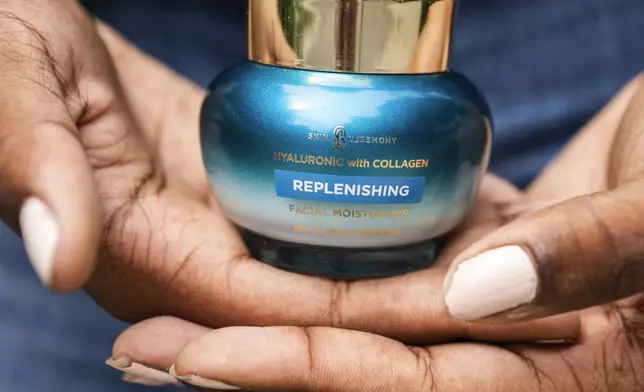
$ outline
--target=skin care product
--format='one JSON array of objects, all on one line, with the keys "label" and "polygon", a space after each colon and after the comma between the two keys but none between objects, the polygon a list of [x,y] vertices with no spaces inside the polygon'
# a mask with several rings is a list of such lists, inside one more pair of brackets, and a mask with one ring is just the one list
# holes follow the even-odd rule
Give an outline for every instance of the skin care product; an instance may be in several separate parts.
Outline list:
[{"label": "skin care product", "polygon": [[214,193],[229,218],[239,227],[253,256],[276,267],[304,274],[348,280],[391,276],[431,266],[439,250],[440,238],[454,229],[471,209],[482,177],[487,168],[493,131],[487,102],[468,78],[447,68],[455,8],[454,0],[249,0],[249,58],[225,70],[213,80],[202,111],[201,136],[204,159]]}]

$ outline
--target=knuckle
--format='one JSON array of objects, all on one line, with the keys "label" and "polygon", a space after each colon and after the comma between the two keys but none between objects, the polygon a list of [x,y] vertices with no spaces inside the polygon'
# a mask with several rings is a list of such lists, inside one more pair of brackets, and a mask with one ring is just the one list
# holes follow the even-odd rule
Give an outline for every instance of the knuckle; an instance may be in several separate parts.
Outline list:
[{"label": "knuckle", "polygon": [[9,1],[0,6],[0,66],[2,70],[0,81],[15,84],[26,83],[33,87],[39,87],[58,100],[77,104],[79,100],[79,85],[81,66],[78,60],[84,58],[78,54],[86,48],[83,44],[97,42],[92,20],[76,0],[54,1]]},{"label": "knuckle", "polygon": [[340,328],[345,325],[344,314],[344,305],[346,302],[347,295],[349,291],[350,283],[341,281],[336,281],[330,293],[329,304],[329,326],[336,328]]},{"label": "knuckle", "polygon": [[[110,168],[126,161],[130,147],[130,134],[124,118],[117,116],[102,117],[100,123],[95,124],[95,132],[82,132],[85,128],[81,126],[81,141],[87,153],[89,164],[96,170]],[[105,113],[100,113],[101,116]]]},{"label": "knuckle", "polygon": [[627,333],[631,333],[639,338],[644,346],[644,294],[640,294],[618,302],[612,307],[615,311],[620,328]]},{"label": "knuckle", "polygon": [[572,200],[557,210],[556,214],[550,214],[546,222],[548,241],[540,241],[548,245],[546,249],[538,249],[537,254],[543,256],[544,260],[558,259],[558,263],[543,266],[544,278],[548,285],[556,285],[555,290],[576,290],[578,300],[583,302],[594,298],[611,299],[615,300],[633,294],[633,287],[641,287],[644,283],[634,281],[644,276],[644,265],[638,262],[644,254],[644,246],[641,240],[644,236],[643,219],[640,202],[632,202],[623,198],[623,190],[618,190],[582,196]]},{"label": "knuckle", "polygon": [[610,233],[595,210],[591,196],[585,195],[565,202],[557,208],[549,211],[544,211],[536,234],[542,237],[532,241],[531,250],[540,264],[541,277],[544,293],[552,292],[557,293],[561,290],[571,290],[576,292],[580,300],[592,298],[593,288],[593,276],[582,271],[595,272],[598,263],[614,257],[610,253],[615,251],[610,241]]},{"label": "knuckle", "polygon": [[302,354],[300,357],[306,359],[305,368],[304,366],[305,372],[304,378],[308,386],[313,390],[317,390],[317,387],[321,385],[324,378],[323,369],[325,367],[320,367],[318,357],[317,344],[318,340],[315,327],[310,327],[308,328],[300,328]]},{"label": "knuckle", "polygon": [[416,360],[415,371],[416,380],[414,380],[413,385],[417,385],[417,387],[412,389],[420,392],[438,392],[442,390],[437,383],[437,379],[432,358],[433,358],[431,348],[426,348],[409,346],[408,349],[414,356]]},{"label": "knuckle", "polygon": [[[599,236],[599,243],[604,251],[602,263],[607,263],[608,272],[611,276],[605,288],[616,295],[616,299],[631,295],[644,288],[642,280],[644,276],[644,264],[640,262],[644,257],[644,223],[644,208],[640,199],[640,185],[630,185],[631,189],[625,188],[618,190],[594,195],[590,207]],[[636,190],[637,198],[632,198],[630,190]]]},{"label": "knuckle", "polygon": [[55,56],[49,41],[44,32],[26,19],[12,12],[0,10],[0,31],[3,37],[0,41],[0,54],[2,58],[2,67],[4,75],[20,80],[25,80],[40,86],[59,98],[66,98],[76,87],[75,79],[64,74],[62,65]]},{"label": "knuckle", "polygon": [[[601,257],[597,259],[600,262],[608,262],[616,266],[620,263],[615,263],[621,254],[618,245],[618,240],[611,221],[606,216],[602,196],[598,194],[593,196],[588,196],[582,205],[589,218],[588,225],[584,227],[592,228],[585,232],[595,241],[580,241],[580,250],[584,250],[584,253],[588,253],[587,244],[597,244],[601,247],[600,252]],[[614,288],[609,288],[609,290],[614,290]]]}]

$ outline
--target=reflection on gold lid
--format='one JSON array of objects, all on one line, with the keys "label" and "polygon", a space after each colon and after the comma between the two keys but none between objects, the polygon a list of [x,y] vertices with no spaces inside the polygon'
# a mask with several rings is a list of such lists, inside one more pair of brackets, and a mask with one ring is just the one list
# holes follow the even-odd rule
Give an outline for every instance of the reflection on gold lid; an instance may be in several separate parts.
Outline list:
[{"label": "reflection on gold lid", "polygon": [[249,0],[249,59],[266,64],[298,68],[363,73],[432,73],[446,71],[448,63],[455,0]]}]

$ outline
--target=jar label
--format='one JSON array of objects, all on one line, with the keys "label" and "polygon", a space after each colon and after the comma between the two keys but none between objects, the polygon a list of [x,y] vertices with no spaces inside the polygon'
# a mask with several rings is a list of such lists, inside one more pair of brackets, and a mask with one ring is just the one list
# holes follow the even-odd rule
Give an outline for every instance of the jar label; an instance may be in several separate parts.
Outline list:
[{"label": "jar label", "polygon": [[389,204],[418,203],[422,202],[425,177],[381,177],[347,176],[320,174],[279,170],[274,170],[274,177],[277,196],[285,198],[331,202],[373,204]]}]

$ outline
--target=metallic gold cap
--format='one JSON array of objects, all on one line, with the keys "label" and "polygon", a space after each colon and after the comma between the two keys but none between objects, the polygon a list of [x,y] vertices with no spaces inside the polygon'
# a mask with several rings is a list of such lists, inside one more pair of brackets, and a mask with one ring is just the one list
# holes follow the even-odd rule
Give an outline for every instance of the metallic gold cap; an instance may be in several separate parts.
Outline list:
[{"label": "metallic gold cap", "polygon": [[391,73],[404,74],[441,72],[447,70],[452,29],[455,0],[249,0],[249,59],[265,64],[297,68],[362,73]]}]

